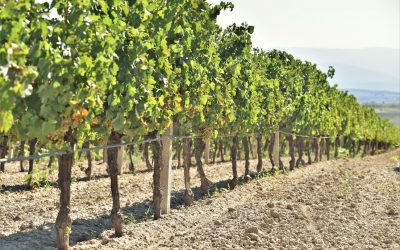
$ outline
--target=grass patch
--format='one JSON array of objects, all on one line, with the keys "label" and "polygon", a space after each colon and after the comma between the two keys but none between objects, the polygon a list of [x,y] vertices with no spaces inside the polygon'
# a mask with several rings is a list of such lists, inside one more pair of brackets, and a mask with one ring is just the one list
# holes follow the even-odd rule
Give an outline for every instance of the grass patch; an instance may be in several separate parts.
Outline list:
[{"label": "grass patch", "polygon": [[338,190],[339,190],[340,193],[348,193],[350,191],[350,187],[345,183],[344,183],[340,185]]},{"label": "grass patch", "polygon": [[137,221],[135,215],[132,213],[131,213],[125,218],[124,223],[128,225],[131,224],[136,224]]}]

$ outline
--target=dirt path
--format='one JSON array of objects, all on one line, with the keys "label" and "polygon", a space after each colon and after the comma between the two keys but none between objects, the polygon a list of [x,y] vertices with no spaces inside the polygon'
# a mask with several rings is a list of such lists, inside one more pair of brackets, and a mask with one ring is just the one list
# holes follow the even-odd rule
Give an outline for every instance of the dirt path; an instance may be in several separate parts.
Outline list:
[{"label": "dirt path", "polygon": [[[179,169],[174,171],[173,206],[172,213],[159,221],[146,220],[151,203],[151,173],[125,174],[120,177],[121,199],[122,209],[128,224],[124,226],[125,234],[122,238],[113,238],[108,216],[111,206],[111,197],[109,187],[109,178],[100,178],[87,182],[77,182],[72,184],[72,208],[71,215],[74,221],[72,227],[71,244],[74,249],[329,249],[400,249],[400,173],[395,171],[396,163],[389,159],[394,156],[400,157],[400,149],[386,154],[361,159],[339,160],[319,163],[282,175],[255,180],[231,191],[221,188],[210,198],[203,199],[198,188],[194,188],[197,199],[193,206],[186,208],[182,207],[183,170]],[[55,245],[54,221],[57,214],[58,198],[58,189],[50,188],[45,190],[2,193],[0,197],[0,249],[53,249]],[[212,181],[217,182],[231,178],[230,163],[206,166],[206,172]],[[191,168],[192,186],[199,186],[199,181],[195,169]],[[239,173],[243,173],[243,163]],[[257,163],[252,162],[253,170]]]}]

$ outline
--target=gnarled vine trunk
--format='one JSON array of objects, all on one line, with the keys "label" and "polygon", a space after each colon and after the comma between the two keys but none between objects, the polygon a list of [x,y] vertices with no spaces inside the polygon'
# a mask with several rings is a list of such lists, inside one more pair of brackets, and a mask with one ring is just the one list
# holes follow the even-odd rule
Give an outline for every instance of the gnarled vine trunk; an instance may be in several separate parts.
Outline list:
[{"label": "gnarled vine trunk", "polygon": [[268,150],[269,146],[269,140],[267,135],[265,141],[263,148],[263,150],[264,152]]},{"label": "gnarled vine trunk", "polygon": [[[0,143],[0,158],[5,158],[7,156],[8,146],[8,140],[7,136],[4,136],[2,141]],[[0,171],[3,172],[5,171],[5,162],[1,162],[0,165]]]},{"label": "gnarled vine trunk", "polygon": [[334,156],[336,160],[338,157],[340,142],[340,138],[338,135],[335,140],[335,151]]},{"label": "gnarled vine trunk", "polygon": [[245,177],[249,176],[250,171],[249,168],[250,164],[249,157],[250,159],[249,144],[248,138],[246,135],[242,140],[243,148],[245,156],[245,171],[244,175]]},{"label": "gnarled vine trunk", "polygon": [[183,153],[184,175],[185,193],[184,197],[185,205],[188,206],[192,204],[194,197],[194,195],[190,187],[190,177],[191,157],[190,150],[191,146],[191,142],[189,138],[184,138],[183,141]]},{"label": "gnarled vine trunk", "polygon": [[343,144],[342,147],[346,147],[346,146],[348,142],[348,136],[344,136],[343,140]]},{"label": "gnarled vine trunk", "polygon": [[256,136],[257,146],[257,155],[258,159],[257,166],[257,173],[261,173],[263,166],[263,159],[262,152],[263,154],[262,145],[262,136],[263,135],[259,134]]},{"label": "gnarled vine trunk", "polygon": [[[36,138],[29,140],[29,155],[34,155],[36,151],[37,138]],[[34,160],[32,159],[30,160],[29,161],[29,166],[28,173],[31,173],[33,171],[34,165]]]},{"label": "gnarled vine trunk", "polygon": [[357,142],[357,148],[356,152],[357,156],[361,151],[361,147],[362,143],[359,139]]},{"label": "gnarled vine trunk", "polygon": [[252,143],[251,136],[247,136],[248,145],[252,159],[255,159],[256,157],[255,151],[254,148],[254,144]]},{"label": "gnarled vine trunk", "polygon": [[290,170],[294,170],[295,164],[296,164],[295,153],[295,147],[294,142],[293,135],[287,135],[286,137],[288,141],[289,145],[289,152],[290,160],[289,162]]},{"label": "gnarled vine trunk", "polygon": [[[153,170],[153,167],[150,161],[149,156],[149,142],[145,142],[143,146],[143,157],[145,161],[147,170],[149,171]],[[145,136],[145,140],[149,138],[149,136]]]},{"label": "gnarled vine trunk", "polygon": [[296,142],[298,150],[298,158],[296,162],[296,167],[299,167],[300,163],[303,166],[305,166],[305,161],[303,160],[304,150],[304,139],[301,137],[296,137]]},{"label": "gnarled vine trunk", "polygon": [[[122,215],[120,211],[120,200],[119,195],[118,176],[119,172],[118,151],[122,149],[117,147],[113,148],[107,148],[107,160],[110,178],[111,180],[111,189],[112,199],[113,203],[111,213],[111,223],[115,231],[115,237],[121,237],[123,233],[122,230],[122,225],[123,219]],[[122,135],[118,133],[113,131],[109,137],[109,144],[120,144],[121,142]]]},{"label": "gnarled vine trunk", "polygon": [[219,149],[221,160],[221,162],[225,162],[224,156],[225,152],[223,151],[225,151],[223,146],[223,142],[221,139],[219,142]]},{"label": "gnarled vine trunk", "polygon": [[320,149],[319,154],[319,160],[322,161],[322,158],[324,154],[324,147],[325,149],[324,144],[325,141],[324,138],[321,138],[320,141],[320,146],[319,151]]},{"label": "gnarled vine trunk", "polygon": [[367,150],[368,154],[371,154],[372,150],[372,142],[370,139],[368,142],[368,148],[367,146],[368,149]]},{"label": "gnarled vine trunk", "polygon": [[[25,144],[25,140],[22,140],[20,143],[19,153],[19,157],[23,157],[25,153],[24,154]],[[21,160],[20,163],[20,172],[24,172],[25,171],[24,166],[24,161]]]},{"label": "gnarled vine trunk", "polygon": [[195,138],[195,158],[196,162],[197,170],[200,176],[201,182],[201,188],[209,197],[210,195],[210,189],[211,183],[207,178],[205,174],[201,158],[205,147],[205,144],[202,138]]},{"label": "gnarled vine trunk", "polygon": [[356,153],[356,141],[352,139],[350,139],[351,141],[351,149],[352,157],[355,157]]},{"label": "gnarled vine trunk", "polygon": [[238,137],[236,136],[234,136],[232,140],[231,152],[232,170],[233,177],[231,181],[231,186],[232,188],[236,187],[238,183],[237,164],[237,150],[239,142],[238,141]]},{"label": "gnarled vine trunk", "polygon": [[[58,249],[65,250],[69,248],[69,236],[71,232],[71,227],[72,221],[69,214],[71,210],[70,208],[71,192],[70,194],[71,176],[71,172],[73,163],[74,153],[67,153],[59,156],[59,162],[58,166],[59,170],[58,175],[58,184],[60,191],[60,206],[58,214],[56,220],[55,225],[56,231],[57,245]],[[74,138],[72,138],[71,131],[68,131],[64,137],[64,141],[74,144],[75,142]]]},{"label": "gnarled vine trunk", "polygon": [[273,153],[275,142],[275,133],[272,133],[271,137],[271,141],[269,145],[269,158],[272,166],[272,170],[275,170],[275,167],[280,165],[278,164],[280,163],[276,163],[274,160]]},{"label": "gnarled vine trunk", "polygon": [[70,192],[71,176],[71,172],[73,161],[73,153],[69,153],[60,156],[59,160],[59,164],[58,183],[60,190],[60,209],[55,223],[57,240],[57,245],[58,249],[68,249],[69,245],[69,235],[71,231],[71,227],[72,221],[69,215],[70,213],[70,199],[71,195]]},{"label": "gnarled vine trunk", "polygon": [[207,164],[211,163],[209,162],[210,158],[210,144],[211,146],[210,139],[208,138],[204,140],[204,160],[206,164]]},{"label": "gnarled vine trunk", "polygon": [[315,137],[314,140],[314,162],[318,162],[319,160],[319,142],[318,138]]},{"label": "gnarled vine trunk", "polygon": [[272,170],[276,169],[275,168],[275,163],[273,157],[273,153],[274,137],[275,137],[274,132],[271,136],[271,142],[268,147],[268,154],[270,162],[272,166]]},{"label": "gnarled vine trunk", "polygon": [[330,153],[331,143],[330,138],[326,138],[326,153],[325,151],[327,159],[328,160],[330,160]]},{"label": "gnarled vine trunk", "polygon": [[214,145],[213,156],[212,156],[213,158],[212,163],[215,164],[217,154],[218,148],[218,141],[216,140],[214,140]]},{"label": "gnarled vine trunk", "polygon": [[373,142],[372,146],[372,150],[371,155],[375,155],[377,148],[377,143],[379,142],[375,139]]},{"label": "gnarled vine trunk", "polygon": [[306,145],[306,150],[308,161],[307,159],[307,164],[310,165],[312,164],[311,153],[310,145],[310,141],[307,140]]},{"label": "gnarled vine trunk", "polygon": [[130,160],[129,164],[129,168],[128,168],[130,172],[134,173],[136,169],[134,164],[132,155],[134,154],[134,145],[130,145],[128,146],[128,150],[129,162]]},{"label": "gnarled vine trunk", "polygon": [[[160,181],[161,176],[162,154],[162,145],[160,140],[156,140],[152,142],[153,160],[153,192],[154,214],[154,219],[156,220],[160,218],[161,218],[161,203],[163,195],[161,188],[161,179]],[[154,131],[150,133],[149,134],[149,138],[152,139],[156,139],[158,136],[158,131]]]},{"label": "gnarled vine trunk", "polygon": [[[279,143],[280,147],[280,150],[278,150],[279,167],[280,170],[284,172],[285,172],[285,170],[283,162],[281,158],[281,152],[285,152],[286,144],[281,142]],[[278,141],[280,141],[281,136],[280,138],[279,133],[279,132],[277,133],[279,137],[278,136]]]},{"label": "gnarled vine trunk", "polygon": [[361,142],[363,146],[361,157],[364,157],[366,155],[367,145],[367,140]]},{"label": "gnarled vine trunk", "polygon": [[[85,169],[85,173],[87,177],[88,181],[89,180],[91,179],[92,169],[92,156],[91,151],[87,150],[89,151],[86,151],[87,162],[88,164],[87,168]],[[89,148],[90,147],[90,143],[88,141],[83,144],[84,149],[85,148]]]},{"label": "gnarled vine trunk", "polygon": [[272,166],[272,170],[275,170],[275,166],[278,166],[280,170],[285,171],[283,162],[282,161],[280,155],[284,150],[284,143],[280,143],[280,140],[279,131],[274,132],[271,137],[270,150],[270,159]]}]

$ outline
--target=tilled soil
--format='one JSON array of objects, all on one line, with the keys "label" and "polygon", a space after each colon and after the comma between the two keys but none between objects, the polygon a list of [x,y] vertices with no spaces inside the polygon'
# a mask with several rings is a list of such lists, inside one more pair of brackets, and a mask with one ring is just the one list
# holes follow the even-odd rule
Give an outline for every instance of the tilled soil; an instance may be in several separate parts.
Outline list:
[{"label": "tilled soil", "polygon": [[[195,168],[191,168],[192,182],[196,197],[194,204],[188,208],[183,207],[183,169],[174,170],[172,201],[173,208],[170,214],[157,221],[151,220],[152,172],[142,172],[135,175],[126,173],[120,176],[120,187],[122,211],[126,219],[123,238],[115,238],[109,222],[109,214],[111,207],[110,180],[105,175],[105,165],[95,165],[95,175],[101,176],[91,181],[77,181],[72,184],[72,199],[71,216],[73,220],[70,246],[74,249],[400,249],[400,173],[397,168],[398,162],[393,161],[393,156],[400,157],[400,149],[385,154],[357,159],[345,159],[325,161],[301,168],[286,174],[268,177],[251,181],[232,190],[228,190],[224,181],[231,177],[230,163],[225,163],[205,166],[206,175],[220,188],[215,189],[211,198],[204,197],[198,187],[200,182]],[[53,249],[55,245],[54,223],[58,210],[59,191],[54,187],[29,191],[6,187],[0,195],[0,249]],[[21,184],[24,174],[15,172],[0,175],[0,181],[9,185]],[[73,175],[80,177],[84,175],[76,168]],[[243,163],[240,163],[240,173],[243,173]],[[252,169],[256,167],[256,162],[252,160]]]}]

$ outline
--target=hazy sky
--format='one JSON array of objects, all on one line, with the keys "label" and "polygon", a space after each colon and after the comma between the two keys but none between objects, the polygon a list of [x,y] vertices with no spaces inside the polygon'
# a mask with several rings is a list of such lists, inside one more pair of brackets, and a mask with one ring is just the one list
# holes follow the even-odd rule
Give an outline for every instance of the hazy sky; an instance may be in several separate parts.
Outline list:
[{"label": "hazy sky", "polygon": [[[377,47],[400,48],[400,21],[399,17],[400,9],[400,0],[395,0],[229,0],[236,5],[233,12],[223,11],[217,21],[224,27],[234,22],[239,23],[246,21],[250,24],[255,26],[253,37],[254,46],[265,48],[282,48],[296,47],[319,48],[354,48]],[[219,0],[208,0],[209,3],[219,3]]]}]

